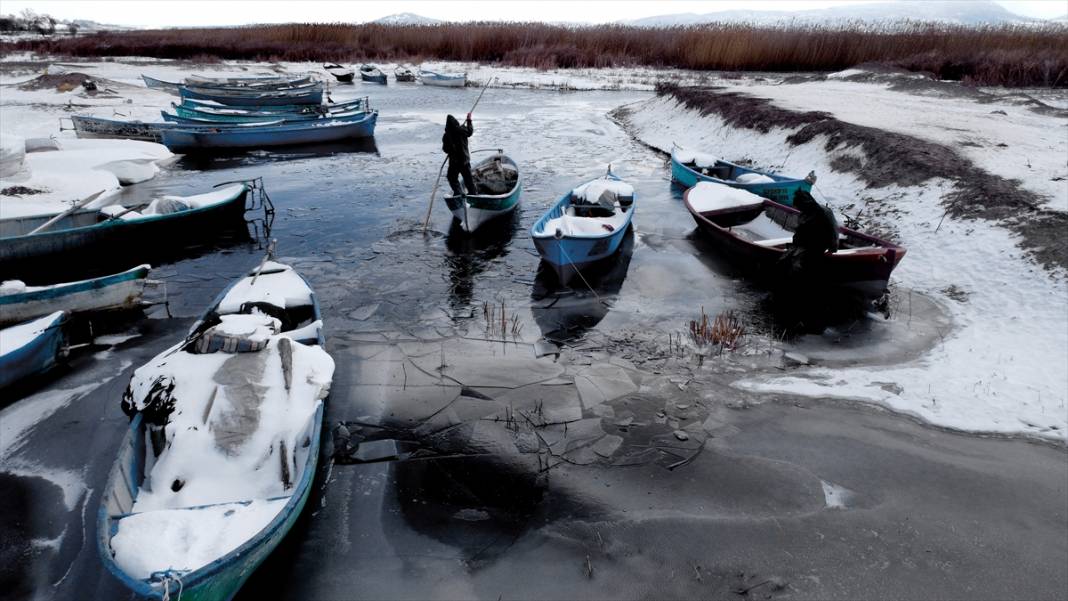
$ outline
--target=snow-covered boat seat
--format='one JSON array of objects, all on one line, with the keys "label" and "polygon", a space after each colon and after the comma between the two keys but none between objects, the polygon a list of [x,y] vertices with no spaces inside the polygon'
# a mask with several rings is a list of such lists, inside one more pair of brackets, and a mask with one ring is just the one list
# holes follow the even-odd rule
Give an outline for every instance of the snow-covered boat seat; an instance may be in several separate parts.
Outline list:
[{"label": "snow-covered boat seat", "polygon": [[791,237],[787,237],[759,240],[754,241],[754,243],[760,246],[765,247],[775,247],[784,245],[792,243],[793,239],[791,235]]}]

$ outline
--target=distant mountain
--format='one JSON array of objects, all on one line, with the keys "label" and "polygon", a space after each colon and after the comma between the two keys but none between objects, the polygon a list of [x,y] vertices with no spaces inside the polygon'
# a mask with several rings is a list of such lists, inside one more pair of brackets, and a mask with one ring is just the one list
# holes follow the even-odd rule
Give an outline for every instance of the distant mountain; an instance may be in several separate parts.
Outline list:
[{"label": "distant mountain", "polygon": [[401,13],[393,14],[371,21],[374,23],[386,25],[433,25],[441,23],[441,21],[433,18],[426,17],[412,13]]},{"label": "distant mountain", "polygon": [[625,24],[643,27],[664,27],[694,25],[716,22],[745,22],[761,24],[788,22],[820,23],[850,21],[882,22],[907,20],[920,21],[934,21],[969,25],[1015,23],[1032,23],[1036,20],[1013,13],[991,0],[939,0],[923,2],[890,2],[839,6],[830,8],[793,11],[732,10],[701,14],[690,13],[655,16],[629,21]]}]

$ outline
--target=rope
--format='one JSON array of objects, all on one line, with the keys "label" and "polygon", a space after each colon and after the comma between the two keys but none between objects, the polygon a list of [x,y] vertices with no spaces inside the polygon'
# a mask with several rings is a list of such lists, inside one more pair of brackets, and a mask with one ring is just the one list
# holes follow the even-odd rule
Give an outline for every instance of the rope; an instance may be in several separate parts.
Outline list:
[{"label": "rope", "polygon": [[184,584],[181,579],[180,576],[173,572],[167,571],[169,572],[164,573],[161,579],[161,584],[164,588],[162,601],[170,601],[171,582],[177,582],[178,586],[178,592],[177,601],[180,601],[184,590]]},{"label": "rope", "polygon": [[[575,271],[590,292],[594,295],[598,302],[607,305],[601,298],[585,278],[580,269],[574,267]],[[564,249],[562,243],[560,246],[560,250],[570,264],[575,265],[575,263]]]}]

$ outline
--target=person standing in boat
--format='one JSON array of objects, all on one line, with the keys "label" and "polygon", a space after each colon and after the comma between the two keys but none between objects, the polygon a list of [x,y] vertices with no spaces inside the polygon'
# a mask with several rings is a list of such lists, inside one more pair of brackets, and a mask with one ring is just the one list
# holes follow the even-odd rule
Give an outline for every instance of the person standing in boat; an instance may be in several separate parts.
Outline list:
[{"label": "person standing in boat", "polygon": [[819,204],[806,190],[796,190],[792,204],[800,213],[791,244],[780,260],[780,276],[778,280],[778,294],[783,315],[789,320],[803,324],[804,329],[813,333],[822,332],[828,319],[834,311],[828,304],[829,283],[826,277],[826,252],[835,252],[838,248],[838,224],[831,210]]},{"label": "person standing in boat", "polygon": [[454,195],[460,195],[464,193],[459,184],[459,176],[463,177],[464,185],[468,193],[475,193],[476,191],[471,171],[470,156],[467,139],[473,135],[473,125],[471,115],[469,112],[463,125],[452,115],[447,115],[445,130],[442,140],[443,151],[447,154],[449,163],[447,178]]}]

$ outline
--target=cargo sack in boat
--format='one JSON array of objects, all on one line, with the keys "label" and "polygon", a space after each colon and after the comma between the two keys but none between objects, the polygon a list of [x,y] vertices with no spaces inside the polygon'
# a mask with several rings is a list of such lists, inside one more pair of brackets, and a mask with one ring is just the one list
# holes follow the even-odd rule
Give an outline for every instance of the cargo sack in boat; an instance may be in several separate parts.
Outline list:
[{"label": "cargo sack in boat", "polygon": [[258,352],[264,349],[272,336],[280,331],[281,324],[277,319],[261,314],[238,314],[220,316],[220,323],[209,328],[201,334],[187,350],[195,354],[205,354],[217,352],[236,353]]}]

